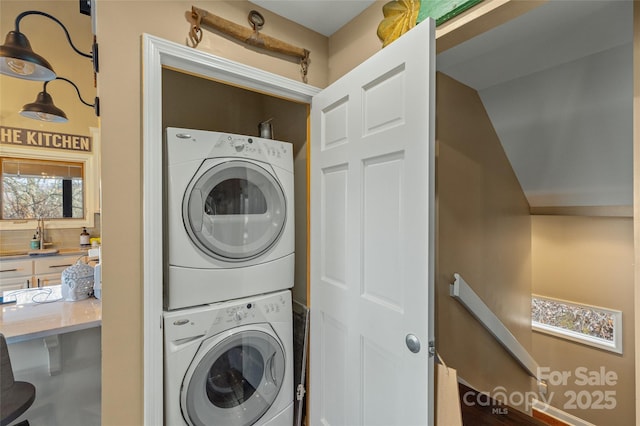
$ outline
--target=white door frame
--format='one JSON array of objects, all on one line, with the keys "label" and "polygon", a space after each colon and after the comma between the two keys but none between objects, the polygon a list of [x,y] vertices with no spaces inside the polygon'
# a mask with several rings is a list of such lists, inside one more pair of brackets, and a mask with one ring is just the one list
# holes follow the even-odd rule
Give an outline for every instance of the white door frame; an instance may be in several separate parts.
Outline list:
[{"label": "white door frame", "polygon": [[320,91],[315,87],[225,59],[147,34],[143,34],[143,106],[143,254],[143,358],[144,362],[143,375],[144,424],[151,425],[163,424],[163,334],[162,330],[163,282],[163,249],[158,240],[163,241],[162,194],[162,143],[163,139],[162,118],[162,67],[166,67],[233,85],[255,90],[265,94],[310,104],[312,97]]}]

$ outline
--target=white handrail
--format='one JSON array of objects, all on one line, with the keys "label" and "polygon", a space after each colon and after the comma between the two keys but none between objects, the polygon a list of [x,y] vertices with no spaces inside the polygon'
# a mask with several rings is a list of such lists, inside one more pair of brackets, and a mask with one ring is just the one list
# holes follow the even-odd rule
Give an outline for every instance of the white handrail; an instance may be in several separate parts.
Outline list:
[{"label": "white handrail", "polygon": [[456,273],[454,283],[450,285],[450,296],[459,301],[494,337],[519,363],[530,375],[538,380],[538,382],[543,382],[540,376],[540,370],[539,365],[522,345],[509,330],[463,279],[460,275]]}]

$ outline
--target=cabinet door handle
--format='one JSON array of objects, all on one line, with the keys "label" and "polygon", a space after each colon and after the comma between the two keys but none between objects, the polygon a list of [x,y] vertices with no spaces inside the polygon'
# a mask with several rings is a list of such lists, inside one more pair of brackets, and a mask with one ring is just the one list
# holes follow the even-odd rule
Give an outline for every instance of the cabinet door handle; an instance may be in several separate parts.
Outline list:
[{"label": "cabinet door handle", "polygon": [[0,270],[0,273],[5,272],[15,272],[19,270],[16,268],[12,268],[14,269],[10,269]]},{"label": "cabinet door handle", "polygon": [[69,267],[73,265],[71,264],[63,264],[59,265],[50,265],[49,268],[54,268],[65,267]]}]

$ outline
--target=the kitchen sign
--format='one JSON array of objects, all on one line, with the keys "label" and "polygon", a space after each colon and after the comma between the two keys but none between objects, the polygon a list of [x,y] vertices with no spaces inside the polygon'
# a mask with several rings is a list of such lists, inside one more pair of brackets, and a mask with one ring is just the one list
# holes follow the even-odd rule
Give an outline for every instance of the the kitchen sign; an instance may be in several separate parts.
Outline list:
[{"label": "the kitchen sign", "polygon": [[92,148],[91,143],[91,137],[87,136],[67,134],[37,130],[16,128],[0,126],[0,144],[38,148],[47,148],[61,150],[87,152],[91,152]]}]

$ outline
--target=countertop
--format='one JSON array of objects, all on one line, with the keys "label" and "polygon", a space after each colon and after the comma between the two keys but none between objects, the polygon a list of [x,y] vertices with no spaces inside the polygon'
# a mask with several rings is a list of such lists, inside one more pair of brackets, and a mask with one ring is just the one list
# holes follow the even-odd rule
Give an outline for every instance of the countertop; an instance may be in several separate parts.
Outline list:
[{"label": "countertop", "polygon": [[74,255],[82,256],[83,255],[87,255],[89,248],[71,247],[69,248],[60,248],[56,253],[38,254],[29,254],[30,251],[26,250],[12,250],[0,251],[0,260],[31,259],[37,259],[45,257],[59,256]]},{"label": "countertop", "polygon": [[84,300],[71,302],[63,301],[61,295],[61,285],[28,289],[5,291],[5,297],[10,294],[15,294],[17,299],[16,303],[0,305],[0,329],[5,336],[8,343],[12,343],[55,335],[100,326],[101,322],[101,301],[92,297]]}]

